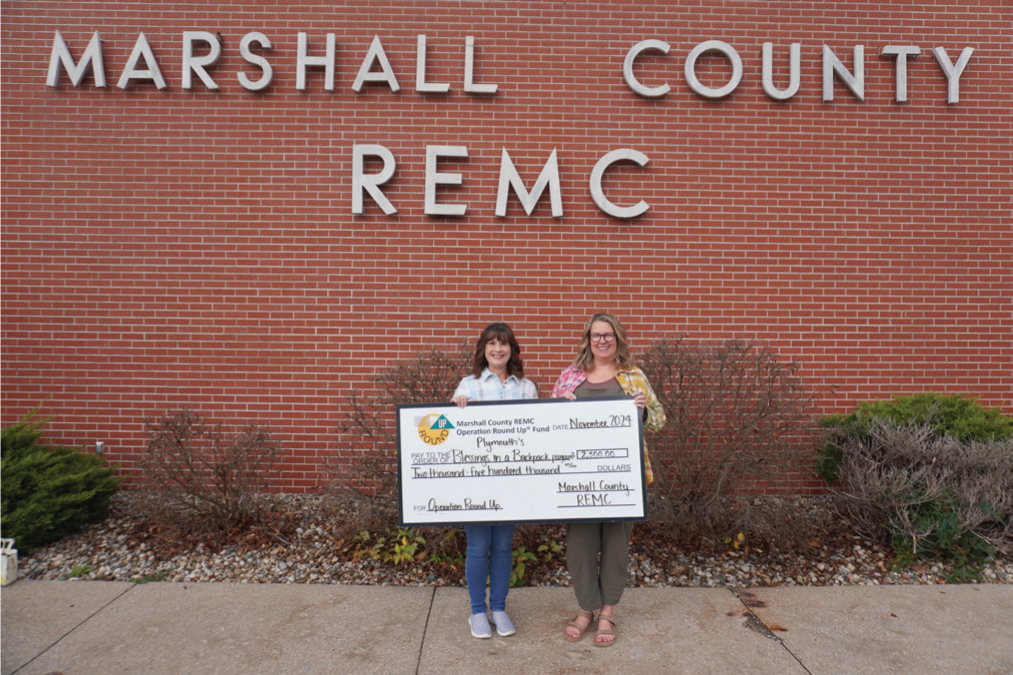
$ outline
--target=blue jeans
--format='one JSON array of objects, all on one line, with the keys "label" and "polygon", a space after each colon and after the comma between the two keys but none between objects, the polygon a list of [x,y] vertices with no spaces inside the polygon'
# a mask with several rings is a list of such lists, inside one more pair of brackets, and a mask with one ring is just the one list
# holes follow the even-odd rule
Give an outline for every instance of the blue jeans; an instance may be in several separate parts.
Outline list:
[{"label": "blue jeans", "polygon": [[490,587],[489,604],[492,611],[505,611],[505,602],[509,587],[512,565],[512,542],[515,524],[501,525],[465,525],[467,544],[467,551],[465,565],[465,574],[470,597],[472,614],[486,613],[486,581],[488,577]]}]

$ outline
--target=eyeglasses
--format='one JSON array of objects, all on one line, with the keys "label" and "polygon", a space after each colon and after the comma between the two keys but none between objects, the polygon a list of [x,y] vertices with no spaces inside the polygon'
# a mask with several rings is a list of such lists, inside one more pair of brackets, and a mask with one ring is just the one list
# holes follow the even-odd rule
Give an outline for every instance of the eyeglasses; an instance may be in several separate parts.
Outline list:
[{"label": "eyeglasses", "polygon": [[590,333],[589,337],[590,337],[591,342],[595,342],[604,341],[610,343],[614,341],[617,335],[613,332],[609,332],[607,333]]}]

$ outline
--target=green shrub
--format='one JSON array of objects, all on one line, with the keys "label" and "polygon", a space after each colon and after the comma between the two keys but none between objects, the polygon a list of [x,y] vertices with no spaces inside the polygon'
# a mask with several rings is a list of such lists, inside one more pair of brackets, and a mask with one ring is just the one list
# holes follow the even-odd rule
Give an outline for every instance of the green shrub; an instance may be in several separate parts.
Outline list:
[{"label": "green shrub", "polygon": [[918,559],[942,559],[954,562],[953,581],[962,581],[968,578],[976,578],[980,573],[980,565],[985,559],[994,557],[996,552],[994,545],[987,540],[977,535],[967,526],[964,511],[969,506],[994,517],[996,522],[991,524],[1001,528],[1005,523],[1001,515],[995,512],[988,503],[966,505],[947,488],[930,498],[926,489],[917,489],[910,492],[906,521],[910,523],[910,527],[903,527],[894,522],[887,522],[886,529],[892,536],[891,542],[899,561],[903,565]]},{"label": "green shrub", "polygon": [[821,426],[829,431],[827,439],[821,448],[816,469],[828,483],[833,483],[838,477],[843,456],[839,440],[854,432],[866,436],[871,426],[879,422],[889,422],[899,426],[908,425],[930,425],[937,433],[949,435],[959,441],[1002,441],[1013,437],[1013,418],[1006,417],[997,409],[985,409],[976,399],[935,393],[926,393],[907,396],[899,396],[891,400],[860,403],[850,414],[829,416],[821,420]]},{"label": "green shrub", "polygon": [[13,538],[19,550],[29,554],[36,547],[56,541],[81,529],[84,525],[102,520],[108,511],[109,501],[122,478],[113,476],[114,468],[104,468],[100,457],[81,453],[73,447],[51,446],[40,441],[46,419],[36,419],[37,407],[20,421],[2,430],[2,514],[0,521],[3,538]]}]

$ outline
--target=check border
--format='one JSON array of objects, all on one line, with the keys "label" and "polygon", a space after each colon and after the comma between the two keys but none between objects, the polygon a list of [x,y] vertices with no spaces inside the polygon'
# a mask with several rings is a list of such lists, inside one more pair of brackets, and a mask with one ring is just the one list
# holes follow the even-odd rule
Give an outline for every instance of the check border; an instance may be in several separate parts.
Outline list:
[{"label": "check border", "polygon": [[[624,401],[635,412],[632,416],[636,421],[628,433],[636,432],[636,443],[631,442],[626,449],[636,448],[635,457],[630,457],[630,484],[638,486],[624,491],[633,496],[631,504],[616,505],[635,511],[635,515],[609,516],[605,505],[572,508],[572,513],[583,509],[589,514],[584,516],[560,517],[572,507],[551,504],[545,490],[533,490],[534,496],[545,495],[545,504],[535,501],[537,515],[528,514],[521,517],[511,517],[509,508],[495,517],[483,517],[484,508],[476,508],[475,512],[449,510],[435,515],[427,512],[425,519],[417,516],[418,505],[410,508],[406,501],[406,486],[411,487],[422,478],[412,478],[411,468],[416,467],[407,456],[413,452],[406,448],[408,441],[416,445],[421,429],[406,422],[409,411],[426,410],[427,416],[449,414],[459,410],[453,403],[417,404],[396,405],[397,442],[398,516],[400,525],[405,527],[511,523],[607,522],[642,521],[648,518],[646,477],[644,463],[643,421],[639,410],[632,406],[632,397],[621,396],[572,400],[562,399],[526,399],[503,401],[471,401],[464,410],[505,409],[504,415],[512,418],[525,415],[522,409],[527,406],[555,406],[570,407],[606,403],[610,401]],[[559,476],[514,475],[482,476],[483,481],[527,481],[531,484],[548,481],[558,482]],[[564,475],[603,475],[598,471],[586,472],[572,472]],[[441,481],[452,479],[427,476],[425,480]],[[558,418],[563,420],[571,413],[562,411]],[[415,498],[419,491],[408,489]],[[552,495],[564,494],[559,490],[553,490]],[[469,518],[460,518],[462,513],[468,513]],[[530,511],[532,507],[529,503],[525,508]],[[594,452],[585,448],[580,452]],[[516,484],[509,489],[516,490]]]}]

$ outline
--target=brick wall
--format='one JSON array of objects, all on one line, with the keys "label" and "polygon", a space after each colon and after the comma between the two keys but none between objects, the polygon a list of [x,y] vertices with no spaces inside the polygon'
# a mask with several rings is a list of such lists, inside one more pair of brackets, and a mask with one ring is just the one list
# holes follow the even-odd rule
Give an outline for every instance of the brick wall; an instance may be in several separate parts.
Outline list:
[{"label": "brick wall", "polygon": [[[51,441],[87,445],[102,441],[128,472],[143,445],[143,416],[190,406],[218,420],[270,424],[290,453],[283,485],[297,491],[318,485],[351,389],[367,387],[372,373],[417,350],[473,338],[490,320],[507,320],[518,331],[529,372],[546,393],[573,353],[579,331],[592,312],[609,309],[624,320],[636,348],[677,332],[695,339],[754,338],[803,363],[806,378],[837,387],[824,408],[843,411],[859,401],[925,391],[974,394],[1010,413],[1013,390],[1013,140],[1013,27],[1007,2],[836,3],[768,2],[447,2],[215,3],[31,2],[2,2],[2,283],[2,423],[8,425],[43,400]],[[711,39],[728,42],[742,58],[742,81],[731,95],[714,101],[692,92],[682,72],[692,47]],[[502,151],[506,149],[529,190],[554,149],[558,157],[564,215],[553,218],[547,191],[529,217],[513,196],[505,218],[494,215]],[[396,158],[396,174],[382,189],[398,213],[389,216],[367,195],[363,215],[352,214],[352,147],[381,144]],[[91,70],[76,87],[62,68],[56,88],[45,85],[56,30],[79,62],[95,32],[100,34],[108,86],[99,88]],[[462,185],[438,188],[438,202],[467,205],[464,217],[425,214],[425,149],[442,145],[467,147],[468,158],[440,160],[439,171],[462,174]],[[609,217],[592,202],[588,179],[601,156],[624,147],[647,154],[649,164],[618,163],[604,175],[603,192],[618,206],[648,201],[650,211],[630,221]],[[183,32],[220,33],[223,55],[207,72],[220,86],[183,88]],[[864,102],[836,76],[832,101],[822,100],[822,46],[854,72],[854,46],[864,45]],[[801,44],[800,89],[792,99],[778,103],[762,92],[762,43],[774,43],[774,84],[787,87],[789,44]],[[267,36],[274,81],[264,91],[248,91],[236,77],[261,75],[239,52],[243,36],[256,30]],[[634,93],[623,79],[623,59],[632,46],[648,38],[667,42],[670,52],[644,52],[633,71],[645,86],[671,85],[666,96],[652,100]],[[309,67],[304,90],[297,88],[298,33],[307,33],[310,57],[323,56],[328,32],[336,35],[335,86],[328,92],[323,67]],[[116,86],[143,31],[167,85],[161,91],[147,78]],[[401,90],[377,82],[351,89],[374,36],[378,36]],[[947,78],[931,53],[938,46],[955,62],[966,46],[975,50],[959,81],[959,102],[947,104]],[[908,102],[897,102],[895,59],[880,55],[888,45],[916,45],[922,54],[907,63]],[[704,86],[719,88],[733,75],[730,60],[711,52],[698,59],[695,72]],[[415,87],[417,40],[427,35],[427,81],[449,83],[447,94],[420,94]],[[499,85],[496,95],[465,93],[465,37],[475,36],[475,82]],[[788,487],[809,480],[792,473]]]}]

